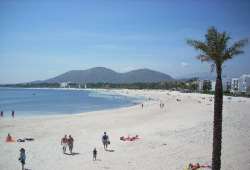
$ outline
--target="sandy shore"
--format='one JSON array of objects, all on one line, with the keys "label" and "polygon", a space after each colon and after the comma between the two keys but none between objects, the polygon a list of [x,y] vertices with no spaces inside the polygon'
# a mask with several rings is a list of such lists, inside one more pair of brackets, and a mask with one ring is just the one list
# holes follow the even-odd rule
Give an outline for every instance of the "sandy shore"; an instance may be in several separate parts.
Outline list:
[{"label": "sandy shore", "polygon": [[[19,149],[23,146],[26,150],[27,157],[26,164],[26,168],[30,170],[98,170],[102,169],[107,170],[183,170],[186,165],[190,162],[205,164],[211,164],[212,140],[213,102],[209,100],[214,96],[199,94],[184,94],[176,92],[147,90],[117,90],[116,92],[126,95],[137,96],[142,96],[153,99],[144,102],[144,109],[139,105],[126,108],[92,112],[75,115],[32,118],[0,119],[0,146],[1,150],[0,167],[1,170],[12,170],[21,169],[20,161],[18,163]],[[223,137],[222,160],[222,170],[246,170],[250,168],[250,99],[237,97],[233,98],[224,97]],[[67,155],[62,153],[60,141],[64,134],[71,134],[75,140],[74,149],[75,155]],[[36,141],[20,143],[6,143],[5,139],[8,132],[16,138],[33,137]],[[104,151],[101,141],[101,136],[106,130],[111,140],[110,151]],[[119,140],[120,136],[137,135],[141,136],[139,140],[132,142],[126,142]],[[92,151],[95,146],[98,152],[97,161],[92,161]],[[165,108],[161,110],[159,106],[161,100],[165,105]],[[182,101],[176,101],[177,98]]]}]

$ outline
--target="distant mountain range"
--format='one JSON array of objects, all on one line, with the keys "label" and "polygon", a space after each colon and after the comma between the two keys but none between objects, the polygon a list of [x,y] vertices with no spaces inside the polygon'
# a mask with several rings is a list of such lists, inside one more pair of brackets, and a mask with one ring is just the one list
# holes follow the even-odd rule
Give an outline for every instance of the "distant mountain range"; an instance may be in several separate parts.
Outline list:
[{"label": "distant mountain range", "polygon": [[106,83],[122,83],[151,82],[158,82],[163,81],[174,80],[172,77],[166,74],[148,69],[139,69],[124,73],[119,73],[107,68],[101,67],[90,68],[92,69],[82,70],[72,70],[50,79],[42,81],[35,81],[31,83],[60,83],[64,82],[81,83],[101,83],[99,82]]}]

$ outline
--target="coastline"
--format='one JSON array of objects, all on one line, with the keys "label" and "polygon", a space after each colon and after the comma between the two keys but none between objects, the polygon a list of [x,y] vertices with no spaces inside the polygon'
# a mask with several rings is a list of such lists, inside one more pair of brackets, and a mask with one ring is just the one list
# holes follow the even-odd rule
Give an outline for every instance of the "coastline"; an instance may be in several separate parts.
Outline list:
[{"label": "coastline", "polygon": [[[20,118],[33,118],[37,117],[39,118],[50,117],[54,117],[70,115],[76,115],[88,113],[98,111],[103,111],[103,110],[107,111],[115,109],[119,109],[121,108],[134,106],[139,104],[145,100],[143,97],[140,97],[132,95],[128,95],[124,93],[120,93],[120,91],[118,91],[110,89],[88,89],[68,88],[14,88],[10,87],[12,88],[1,88],[3,89],[7,89],[28,90],[26,91],[33,90],[40,90],[38,91],[32,91],[32,95],[34,93],[41,93],[40,89],[41,90],[58,91],[73,91],[71,92],[78,91],[88,91],[87,94],[89,97],[100,98],[105,98],[114,100],[118,99],[119,100],[123,100],[125,101],[119,104],[115,105],[113,105],[108,103],[104,105],[99,105],[102,107],[95,107],[91,109],[90,110],[91,107],[85,107],[76,111],[69,112],[69,110],[67,111],[57,111],[55,110],[50,113],[50,110],[47,114],[47,111],[38,110],[37,109],[36,114],[32,114],[32,111],[27,110],[27,111],[24,116],[23,114],[22,116],[23,110],[21,114],[18,110],[15,116],[17,119]],[[6,119],[12,119],[12,117],[8,116],[3,117]],[[84,98],[82,102],[84,102],[89,99],[88,98]],[[48,104],[49,107],[51,107],[49,103],[45,103],[43,104]],[[76,107],[82,107],[77,105],[76,105]],[[91,106],[91,102],[90,105]]]},{"label": "coastline", "polygon": [[[209,101],[212,96],[203,94],[173,92],[162,90],[112,90],[118,93],[134,96],[143,96],[153,100],[145,100],[143,110],[140,105],[115,109],[87,112],[71,115],[58,115],[51,117],[44,117],[5,119],[0,119],[0,146],[4,155],[0,162],[0,168],[7,170],[17,169],[20,166],[17,160],[19,147],[24,147],[27,152],[27,168],[40,170],[45,169],[61,170],[74,169],[74,170],[87,169],[93,170],[100,169],[108,169],[113,170],[122,169],[127,170],[142,169],[146,170],[159,169],[183,169],[190,162],[205,164],[211,164],[212,138],[213,101]],[[250,153],[243,150],[250,147],[249,141],[250,137],[249,129],[250,113],[249,114],[250,99],[246,98],[233,98],[230,100],[225,96],[224,103],[223,140],[222,169],[230,170],[237,169],[249,169]],[[75,139],[74,151],[80,154],[73,156],[65,155],[61,153],[60,139],[65,134],[71,134]],[[6,144],[4,141],[8,132],[16,138],[29,137],[35,138],[34,142],[16,143]],[[100,137],[106,130],[111,140],[111,149],[115,152],[104,152]],[[139,135],[140,139],[134,142],[124,142],[120,140],[121,136],[128,136]],[[99,161],[93,162],[91,152],[95,146],[98,151],[98,157]],[[161,102],[165,104],[165,108],[160,110],[159,103]],[[177,97],[180,101],[176,101]]]}]

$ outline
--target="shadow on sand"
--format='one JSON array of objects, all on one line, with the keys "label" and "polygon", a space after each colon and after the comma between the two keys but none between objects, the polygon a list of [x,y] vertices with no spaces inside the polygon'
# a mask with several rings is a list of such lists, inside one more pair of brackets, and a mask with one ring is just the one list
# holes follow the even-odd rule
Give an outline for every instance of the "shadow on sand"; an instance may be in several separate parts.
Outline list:
[{"label": "shadow on sand", "polygon": [[64,153],[65,155],[69,155],[74,156],[75,155],[79,155],[81,153],[73,152],[72,154],[70,153]]},{"label": "shadow on sand", "polygon": [[115,152],[115,150],[111,149],[106,149],[105,151],[111,152]]}]

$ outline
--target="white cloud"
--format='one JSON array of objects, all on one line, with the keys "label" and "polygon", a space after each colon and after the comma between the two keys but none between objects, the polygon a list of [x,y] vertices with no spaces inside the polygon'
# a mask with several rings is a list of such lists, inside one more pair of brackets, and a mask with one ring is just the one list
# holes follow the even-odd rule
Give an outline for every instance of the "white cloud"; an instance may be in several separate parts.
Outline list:
[{"label": "white cloud", "polygon": [[188,67],[190,64],[186,62],[181,62],[181,66],[184,67]]}]

